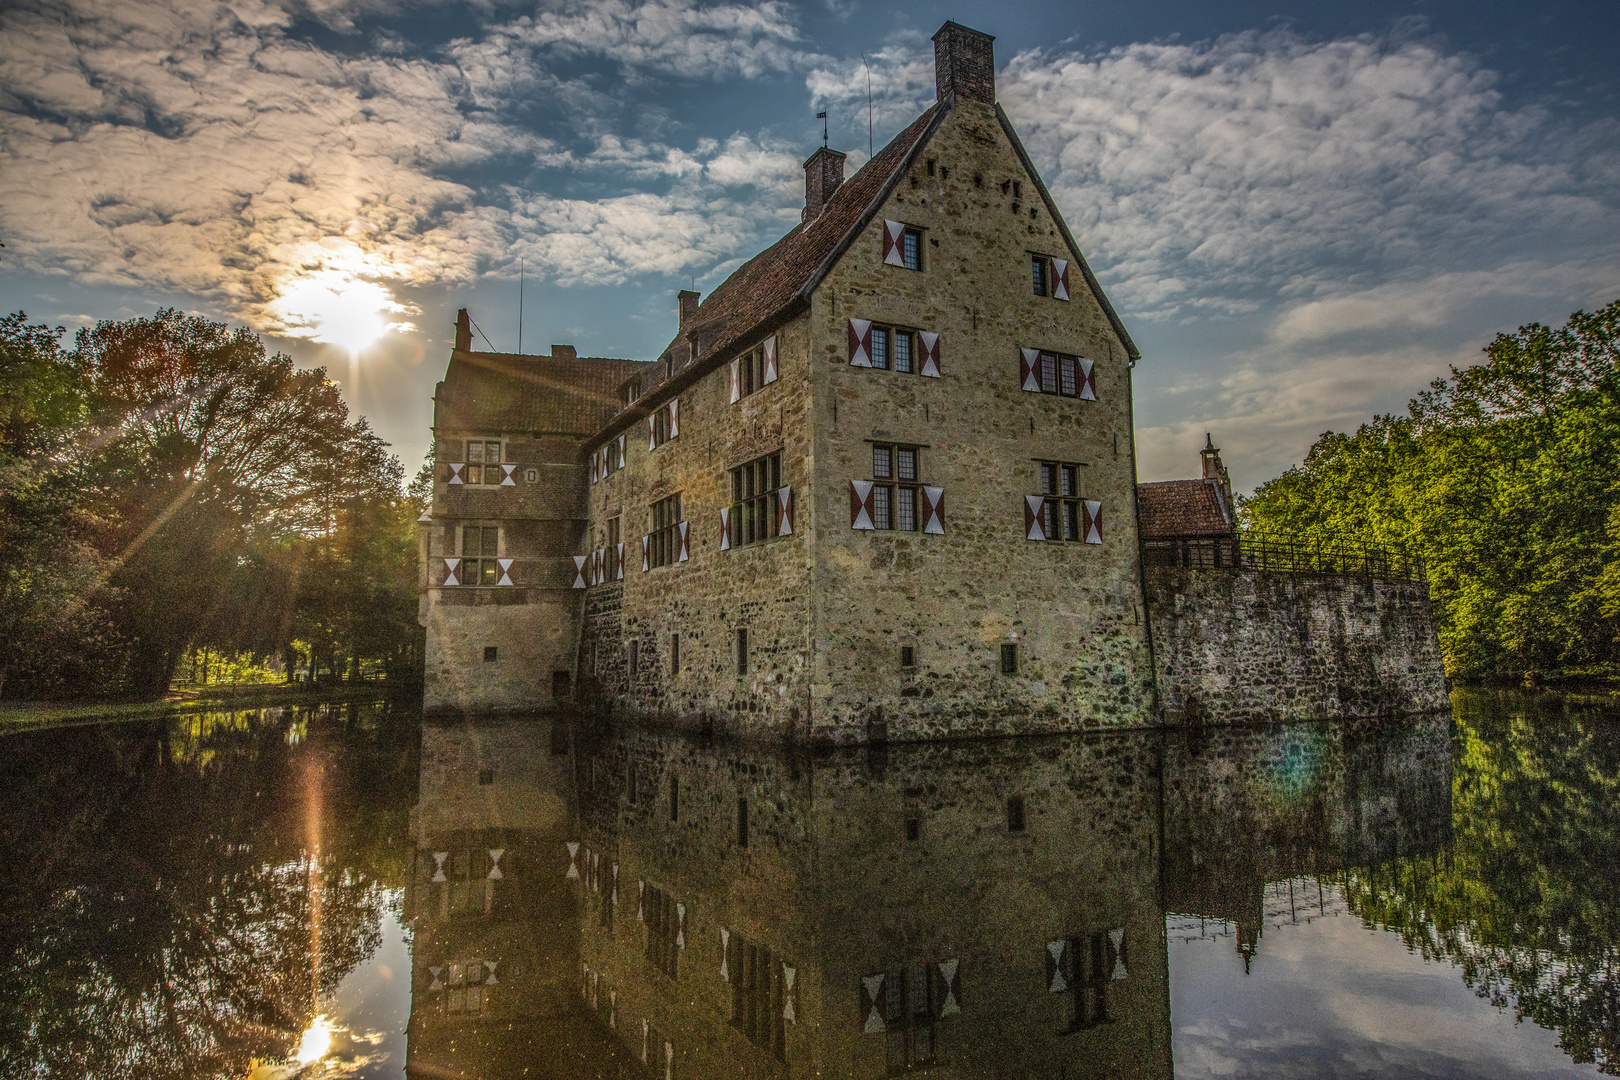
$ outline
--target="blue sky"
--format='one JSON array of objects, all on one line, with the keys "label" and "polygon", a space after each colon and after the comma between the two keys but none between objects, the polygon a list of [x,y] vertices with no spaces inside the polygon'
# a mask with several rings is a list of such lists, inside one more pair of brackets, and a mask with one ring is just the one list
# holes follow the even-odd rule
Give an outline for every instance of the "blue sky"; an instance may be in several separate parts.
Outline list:
[{"label": "blue sky", "polygon": [[[305,365],[322,364],[413,470],[426,448],[431,394],[446,361],[454,309],[465,305],[495,348],[516,349],[521,264],[524,350],[571,342],[584,354],[652,358],[674,332],[674,291],[694,284],[704,292],[798,221],[804,159],[820,140],[819,108],[831,112],[832,145],[866,159],[868,67],[878,147],[933,99],[931,35],[947,17],[997,36],[998,93],[1143,354],[1135,387],[1142,478],[1191,475],[1205,430],[1213,431],[1243,489],[1297,462],[1317,435],[1398,407],[1451,364],[1470,364],[1493,333],[1620,298],[1620,81],[1612,57],[1620,13],[1615,3],[1346,3],[1298,9],[1266,2],[915,4],[583,0],[440,4],[402,0],[7,0],[0,25],[0,306],[69,328],[172,306],[254,326]],[[355,356],[346,344],[388,330]]]}]

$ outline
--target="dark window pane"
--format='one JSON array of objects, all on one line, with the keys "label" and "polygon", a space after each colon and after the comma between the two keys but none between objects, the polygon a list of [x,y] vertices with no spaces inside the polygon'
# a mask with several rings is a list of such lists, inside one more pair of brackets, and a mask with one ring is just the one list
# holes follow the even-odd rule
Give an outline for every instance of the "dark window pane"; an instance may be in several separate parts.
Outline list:
[{"label": "dark window pane", "polygon": [[916,520],[916,488],[902,487],[897,492],[898,499],[897,512],[897,528],[906,531],[915,531],[917,527]]},{"label": "dark window pane", "polygon": [[912,371],[912,336],[909,332],[897,331],[894,336],[894,343],[895,371],[908,373]]},{"label": "dark window pane", "polygon": [[914,270],[920,270],[920,234],[914,231],[908,230],[903,235],[903,257],[906,268]]},{"label": "dark window pane", "polygon": [[1075,396],[1077,392],[1076,367],[1075,361],[1071,358],[1066,357],[1061,359],[1061,394],[1068,396]]},{"label": "dark window pane", "polygon": [[917,480],[917,450],[910,448],[897,448],[896,453],[897,479],[912,481]]},{"label": "dark window pane", "polygon": [[888,331],[878,328],[873,328],[871,332],[871,361],[874,368],[884,369],[888,368]]},{"label": "dark window pane", "polygon": [[873,488],[873,516],[875,528],[882,530],[891,529],[892,525],[890,513],[892,488],[880,485]]},{"label": "dark window pane", "polygon": [[887,446],[873,446],[873,478],[889,478],[891,474],[891,448]]},{"label": "dark window pane", "polygon": [[1032,289],[1034,296],[1046,296],[1045,271],[1045,260],[1039,257],[1032,257],[1031,263]]},{"label": "dark window pane", "polygon": [[1056,369],[1057,358],[1055,354],[1043,353],[1040,357],[1040,377],[1041,393],[1058,393]]}]

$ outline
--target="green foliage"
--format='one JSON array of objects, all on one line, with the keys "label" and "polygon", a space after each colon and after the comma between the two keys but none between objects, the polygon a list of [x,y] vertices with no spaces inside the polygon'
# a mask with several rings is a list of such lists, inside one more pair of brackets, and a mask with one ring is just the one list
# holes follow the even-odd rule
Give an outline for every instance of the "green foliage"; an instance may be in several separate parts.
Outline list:
[{"label": "green foliage", "polygon": [[1486,363],[1453,372],[1414,400],[1405,416],[1381,415],[1352,435],[1325,432],[1299,466],[1262,485],[1240,505],[1245,525],[1263,531],[1322,537],[1339,536],[1404,548],[1425,561],[1447,670],[1464,679],[1520,679],[1528,674],[1615,665],[1620,624],[1620,418],[1620,300],[1594,313],[1578,312],[1559,330],[1533,323],[1490,343]]},{"label": "green foliage", "polygon": [[322,641],[329,656],[384,658],[404,673],[419,659],[415,621],[414,518],[401,491],[404,470],[363,420],[351,419],[337,387],[319,370],[299,371],[285,354],[269,355],[253,333],[164,309],[151,318],[102,323],[80,332],[70,353],[59,347],[61,331],[28,324],[20,312],[0,324],[0,632],[0,692],[9,697],[160,696],[168,690],[182,656],[198,646],[250,659],[284,654],[296,636]]}]

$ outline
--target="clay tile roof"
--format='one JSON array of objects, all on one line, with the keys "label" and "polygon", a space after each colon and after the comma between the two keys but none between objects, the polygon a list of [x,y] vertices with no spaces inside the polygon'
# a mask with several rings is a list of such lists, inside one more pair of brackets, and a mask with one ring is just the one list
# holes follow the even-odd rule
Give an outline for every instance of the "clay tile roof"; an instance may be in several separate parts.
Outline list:
[{"label": "clay tile roof", "polygon": [[[847,246],[882,196],[943,112],[936,102],[837,189],[819,218],[799,226],[737,269],[701,303],[693,317],[664,354],[678,356],[673,373],[662,364],[641,389],[643,397],[712,358],[747,343],[749,336],[762,333],[802,301],[804,292],[821,277],[830,261]],[[698,352],[691,363],[685,363],[683,337],[695,335]],[[621,418],[645,415],[645,407],[631,407]]]},{"label": "clay tile roof", "polygon": [[1217,487],[1213,482],[1202,480],[1176,480],[1139,484],[1137,488],[1137,502],[1140,536],[1143,541],[1176,537],[1228,536],[1234,530],[1224,510]]},{"label": "clay tile roof", "polygon": [[599,358],[562,359],[545,356],[455,351],[439,391],[440,413],[435,423],[444,430],[529,431],[587,435],[600,429],[621,409],[620,386],[631,374],[649,365],[627,360]]}]

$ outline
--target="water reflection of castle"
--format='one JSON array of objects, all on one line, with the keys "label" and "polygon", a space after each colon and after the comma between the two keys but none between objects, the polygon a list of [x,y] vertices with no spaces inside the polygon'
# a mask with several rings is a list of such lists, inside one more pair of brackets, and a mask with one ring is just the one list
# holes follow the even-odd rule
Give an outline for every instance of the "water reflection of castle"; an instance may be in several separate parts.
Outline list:
[{"label": "water reflection of castle", "polygon": [[415,935],[410,1076],[760,1076],[881,1076],[934,1067],[938,1076],[1170,1076],[1171,1070],[1165,911],[1234,921],[1255,943],[1267,881],[1347,866],[1395,847],[1404,852],[1441,841],[1449,801],[1446,726],[1409,728],[1391,745],[1320,727],[1215,732],[1218,748],[1152,732],[876,748],[813,757],[637,730],[577,739],[546,720],[427,728],[423,736],[421,798],[413,822],[418,853],[406,911]]}]

